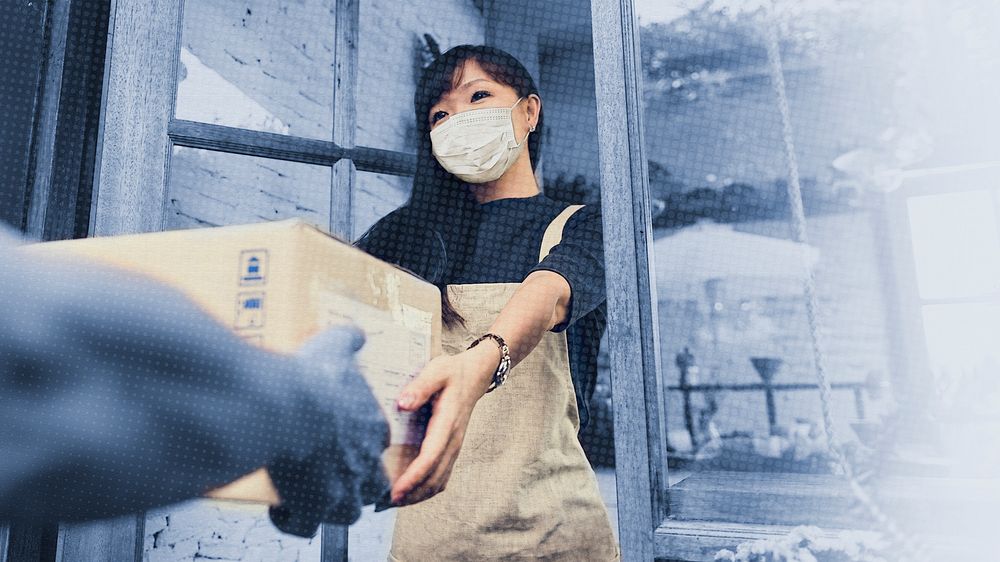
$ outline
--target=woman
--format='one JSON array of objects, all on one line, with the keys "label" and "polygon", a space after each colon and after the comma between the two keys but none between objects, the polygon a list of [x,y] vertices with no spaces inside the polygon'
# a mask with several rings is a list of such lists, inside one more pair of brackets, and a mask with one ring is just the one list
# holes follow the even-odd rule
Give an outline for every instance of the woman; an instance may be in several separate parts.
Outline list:
[{"label": "woman", "polygon": [[366,251],[414,271],[442,288],[445,354],[430,361],[400,396],[399,407],[411,412],[432,401],[433,412],[419,456],[395,482],[391,498],[396,505],[414,504],[399,510],[390,558],[399,561],[541,558],[552,560],[617,560],[620,554],[594,476],[577,437],[580,422],[577,395],[583,403],[592,387],[593,361],[604,324],[603,260],[599,209],[557,203],[541,194],[533,172],[539,158],[542,104],[532,77],[514,57],[493,47],[462,45],[443,54],[423,72],[414,100],[419,137],[418,164],[410,201],[374,225],[357,243]]}]

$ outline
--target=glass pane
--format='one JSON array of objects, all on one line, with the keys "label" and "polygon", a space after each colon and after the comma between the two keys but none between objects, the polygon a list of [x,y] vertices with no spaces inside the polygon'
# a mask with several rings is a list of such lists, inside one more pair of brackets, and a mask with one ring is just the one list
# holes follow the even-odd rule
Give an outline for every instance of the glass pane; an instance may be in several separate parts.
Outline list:
[{"label": "glass pane", "polygon": [[376,561],[389,560],[388,555],[390,550],[397,509],[391,509],[375,513],[373,506],[367,506],[362,509],[361,518],[348,529],[349,561]]},{"label": "glass pane", "polygon": [[357,145],[412,153],[416,152],[416,129],[414,123],[413,98],[420,69],[432,60],[434,53],[465,43],[483,44],[486,24],[482,10],[483,2],[451,1],[440,3],[416,2],[400,2],[393,0],[361,0],[358,49],[357,125],[355,141]]},{"label": "glass pane", "polygon": [[176,118],[261,131],[328,140],[332,137],[335,0],[306,0],[295,2],[251,2],[231,0],[213,1],[193,0],[185,3],[177,89]]},{"label": "glass pane", "polygon": [[[324,229],[329,227],[331,169],[327,167],[181,147],[175,147],[172,154],[164,230],[250,223],[299,217]],[[321,536],[307,539],[281,533],[271,524],[266,506],[199,500],[147,512],[145,525],[146,539],[144,543],[145,557],[152,560],[211,559],[230,560],[319,560]]]},{"label": "glass pane", "polygon": [[[924,331],[927,342],[930,365],[936,375],[944,379],[941,383],[950,385],[949,392],[965,392],[967,399],[977,396],[977,389],[982,389],[981,385],[971,383],[971,377],[988,375],[993,389],[1000,381],[1000,304],[956,304],[952,305],[929,305],[923,307]],[[993,416],[997,415],[996,403],[991,405],[982,400],[983,396],[979,394],[977,399],[971,400],[962,407],[971,407]]]},{"label": "glass pane", "polygon": [[[656,204],[654,255],[658,293],[670,443],[678,472],[712,470],[827,472],[829,460],[820,430],[824,422],[817,398],[816,359],[811,341],[814,329],[829,334],[825,373],[837,384],[862,385],[869,372],[886,372],[886,343],[882,319],[869,311],[880,306],[877,252],[867,207],[833,178],[829,163],[839,155],[838,135],[860,135],[869,125],[844,117],[861,105],[861,92],[843,85],[839,61],[860,49],[831,33],[846,17],[815,7],[780,13],[776,57],[768,49],[769,19],[755,7],[741,2],[638,3],[644,76],[645,125],[651,194]],[[794,177],[806,203],[810,245],[795,243],[788,187]],[[830,407],[837,415],[840,435],[851,436],[849,422],[858,417],[852,386],[836,390]],[[821,304],[838,304],[826,309],[823,326],[809,325],[805,289],[810,268],[815,274]],[[791,136],[783,129],[782,103],[791,104]],[[783,73],[784,91],[775,87],[774,72]],[[794,168],[786,156],[790,146],[797,152]],[[770,397],[763,386],[778,385]],[[787,1],[775,10],[792,10]],[[876,27],[870,17],[863,25]]]},{"label": "glass pane", "polygon": [[949,298],[978,296],[1000,292],[1000,225],[992,194],[989,190],[974,191],[909,198],[908,205],[913,250],[921,296],[925,298]]},{"label": "glass pane", "polygon": [[411,177],[398,176],[368,172],[357,172],[355,182],[355,190],[352,202],[353,232],[353,239],[356,239],[366,232],[377,220],[405,203],[409,196],[413,181]]},{"label": "glass pane", "polygon": [[[846,504],[803,498],[788,502],[787,485],[795,486],[796,494],[837,473],[836,455],[823,430],[829,423],[841,446],[857,447],[860,433],[892,406],[878,390],[889,377],[890,359],[882,258],[887,241],[876,226],[873,206],[884,188],[863,165],[878,166],[881,148],[916,142],[910,132],[887,133],[896,118],[880,109],[891,105],[892,69],[884,67],[894,39],[894,9],[882,3],[871,9],[859,3],[776,1],[772,5],[738,0],[663,2],[639,0],[645,137],[654,220],[653,262],[658,304],[671,481],[681,479],[670,498],[674,518],[769,524],[845,524]],[[798,243],[795,200],[802,199],[808,243]],[[696,498],[710,488],[732,490],[708,507]],[[822,377],[834,386],[825,404],[818,389]],[[810,293],[815,295],[816,315],[810,315]]]},{"label": "glass pane", "polygon": [[196,500],[145,512],[143,560],[156,561],[206,560],[257,561],[282,561],[286,560],[319,561],[321,552],[321,535],[308,539],[282,533],[276,529],[269,519],[266,506],[231,502],[215,502],[207,500]]},{"label": "glass pane", "polygon": [[250,223],[296,218],[300,218],[325,230],[329,229],[331,176],[329,167],[180,147],[176,146],[173,151],[168,189],[164,229],[175,229]]},{"label": "glass pane", "polygon": [[[996,2],[922,0],[915,3],[843,1],[637,0],[643,76],[644,127],[651,195],[655,209],[653,246],[672,480],[683,479],[670,496],[671,515],[678,519],[843,527],[857,525],[846,480],[838,471],[834,446],[844,451],[856,474],[873,474],[866,487],[889,475],[952,474],[934,430],[907,425],[910,442],[896,437],[901,424],[938,418],[904,400],[914,394],[935,394],[923,372],[907,372],[908,354],[922,355],[923,349],[906,349],[903,334],[920,327],[895,325],[898,286],[906,288],[911,271],[894,271],[890,257],[898,234],[886,231],[884,206],[901,198],[886,197],[913,178],[939,182],[942,192],[963,187],[949,170],[982,169],[995,160],[1000,113],[987,92],[998,92],[1000,62],[989,40],[1000,16]],[[980,295],[1000,289],[1000,241],[995,198],[985,191],[911,198],[909,208],[921,293],[924,298]],[[999,347],[996,305],[922,310],[934,369],[974,371],[966,391],[996,396],[996,355],[985,352]],[[895,522],[917,525],[911,515],[938,522],[943,517],[924,505],[913,512],[879,503]],[[971,451],[988,449],[982,426],[965,426]],[[825,404],[817,386],[823,377],[834,386]],[[831,489],[844,489],[844,503],[829,496]],[[828,441],[824,428],[831,427],[836,443]],[[804,223],[796,216],[801,199]]]}]

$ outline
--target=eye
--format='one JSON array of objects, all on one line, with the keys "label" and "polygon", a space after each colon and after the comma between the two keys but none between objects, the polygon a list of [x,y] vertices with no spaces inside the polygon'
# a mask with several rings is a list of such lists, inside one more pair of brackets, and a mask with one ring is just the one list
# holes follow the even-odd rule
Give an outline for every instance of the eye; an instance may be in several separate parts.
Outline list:
[{"label": "eye", "polygon": [[439,111],[434,113],[431,117],[431,122],[432,124],[443,118],[447,115],[447,113],[443,111]]},{"label": "eye", "polygon": [[[472,101],[478,101],[478,100],[491,95],[490,92],[483,90],[479,90],[481,91],[476,91],[472,96],[471,102]],[[480,94],[484,94],[481,97]]]}]

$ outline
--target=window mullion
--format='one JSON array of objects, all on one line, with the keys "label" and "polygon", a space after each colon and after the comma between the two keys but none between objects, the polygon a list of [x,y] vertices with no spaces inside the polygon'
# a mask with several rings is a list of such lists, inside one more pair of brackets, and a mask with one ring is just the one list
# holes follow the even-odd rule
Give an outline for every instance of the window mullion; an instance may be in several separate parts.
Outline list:
[{"label": "window mullion", "polygon": [[364,171],[391,175],[410,176],[414,174],[416,166],[416,155],[389,150],[362,147],[358,147],[350,151],[349,156],[355,163],[359,171]]},{"label": "window mullion", "polygon": [[324,165],[331,166],[345,156],[345,150],[332,142],[239,128],[175,119],[170,122],[169,135],[174,145],[237,154],[291,161],[307,164]]},{"label": "window mullion", "polygon": [[[334,100],[332,129],[334,143],[351,150],[355,144],[356,120],[357,71],[360,18],[359,0],[337,0],[335,5],[334,80]],[[331,180],[330,217],[329,231],[348,239],[353,239],[354,219],[354,195],[357,169],[353,158],[347,158],[333,165]],[[344,555],[346,560],[347,528],[343,528]]]}]

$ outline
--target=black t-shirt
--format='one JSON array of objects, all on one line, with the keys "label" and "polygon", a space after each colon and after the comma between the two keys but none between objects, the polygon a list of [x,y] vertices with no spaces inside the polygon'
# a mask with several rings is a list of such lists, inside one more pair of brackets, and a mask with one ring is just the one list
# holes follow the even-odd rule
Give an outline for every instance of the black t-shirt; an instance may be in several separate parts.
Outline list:
[{"label": "black t-shirt", "polygon": [[565,225],[561,242],[553,247],[545,259],[538,261],[540,246],[546,228],[568,205],[539,194],[531,197],[499,199],[480,205],[482,215],[475,246],[464,270],[454,278],[445,280],[448,284],[518,283],[535,270],[550,270],[562,275],[570,285],[572,293],[568,322],[555,327],[554,332],[566,330],[571,372],[583,428],[589,419],[588,403],[593,391],[597,373],[597,357],[600,340],[606,325],[606,305],[601,212],[599,205],[588,205],[574,213]]}]

